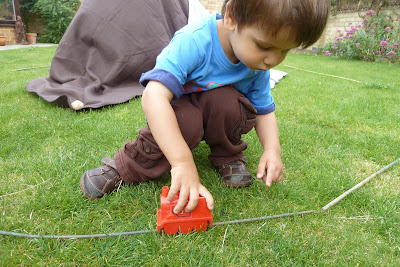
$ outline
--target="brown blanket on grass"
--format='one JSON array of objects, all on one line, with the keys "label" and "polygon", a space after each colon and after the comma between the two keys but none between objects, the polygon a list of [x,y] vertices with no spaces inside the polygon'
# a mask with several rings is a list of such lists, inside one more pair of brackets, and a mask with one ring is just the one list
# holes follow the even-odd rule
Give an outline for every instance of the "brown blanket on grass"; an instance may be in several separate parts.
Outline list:
[{"label": "brown blanket on grass", "polygon": [[31,81],[26,85],[27,91],[34,93],[48,101],[64,107],[71,107],[71,103],[76,100],[83,102],[85,108],[97,108],[108,105],[123,103],[134,97],[142,94],[143,88],[138,82],[141,74],[153,68],[155,64],[156,57],[169,42],[176,31],[188,23],[188,0],[85,0],[82,4],[58,46],[51,64],[50,77],[39,78]]}]

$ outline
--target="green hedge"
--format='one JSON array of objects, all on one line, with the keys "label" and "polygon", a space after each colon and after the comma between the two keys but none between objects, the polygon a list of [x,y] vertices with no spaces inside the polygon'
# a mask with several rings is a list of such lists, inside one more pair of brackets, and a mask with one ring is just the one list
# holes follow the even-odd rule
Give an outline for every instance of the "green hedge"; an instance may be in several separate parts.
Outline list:
[{"label": "green hedge", "polygon": [[74,16],[78,7],[79,7],[80,1],[78,0],[20,0],[20,5],[22,12],[31,12],[35,13],[44,21],[45,25],[40,35],[40,41],[43,42],[55,43],[59,43],[59,42]]}]

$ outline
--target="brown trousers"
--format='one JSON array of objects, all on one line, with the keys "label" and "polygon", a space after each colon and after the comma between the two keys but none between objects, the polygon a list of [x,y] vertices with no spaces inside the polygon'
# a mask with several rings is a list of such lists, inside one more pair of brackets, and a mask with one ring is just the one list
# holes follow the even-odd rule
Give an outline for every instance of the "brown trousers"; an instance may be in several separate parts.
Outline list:
[{"label": "brown trousers", "polygon": [[[243,152],[247,147],[247,143],[241,139],[241,135],[247,133],[254,127],[256,118],[256,111],[248,99],[232,87],[222,87],[208,91],[188,94],[182,96],[178,99],[170,102],[175,112],[180,129],[184,138],[192,151],[203,139],[209,146],[211,151],[209,158],[213,166],[217,166],[237,160],[243,157]],[[118,171],[126,184],[148,181],[159,177],[169,170],[171,166],[158,146],[151,133],[149,127],[140,130],[137,139],[126,143],[125,146],[116,153],[115,158]]]}]

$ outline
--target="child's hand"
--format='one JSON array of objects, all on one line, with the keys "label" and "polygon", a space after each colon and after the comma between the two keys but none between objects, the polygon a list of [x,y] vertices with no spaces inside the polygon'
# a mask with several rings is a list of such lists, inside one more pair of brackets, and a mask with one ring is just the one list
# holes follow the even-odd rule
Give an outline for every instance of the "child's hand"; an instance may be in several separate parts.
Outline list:
[{"label": "child's hand", "polygon": [[208,190],[201,184],[198,175],[197,170],[194,163],[188,162],[178,165],[172,166],[171,171],[171,185],[167,199],[168,201],[172,201],[177,192],[180,191],[178,203],[174,209],[175,214],[179,213],[184,207],[188,199],[190,199],[186,207],[185,211],[190,212],[195,209],[198,203],[199,199],[199,194],[206,198],[207,206],[211,211],[214,206],[214,201],[212,196]]},{"label": "child's hand", "polygon": [[281,159],[280,154],[272,151],[264,151],[260,159],[257,171],[257,178],[263,179],[268,187],[270,187],[273,181],[274,182],[280,182],[282,178],[283,174],[283,164]]}]

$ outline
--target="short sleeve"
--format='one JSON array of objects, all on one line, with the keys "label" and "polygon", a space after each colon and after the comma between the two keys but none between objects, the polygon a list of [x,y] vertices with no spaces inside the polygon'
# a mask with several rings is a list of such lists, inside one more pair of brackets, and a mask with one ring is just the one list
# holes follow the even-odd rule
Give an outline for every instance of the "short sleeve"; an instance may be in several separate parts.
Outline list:
[{"label": "short sleeve", "polygon": [[257,110],[257,114],[261,115],[262,114],[266,114],[274,111],[275,109],[274,99],[273,98],[270,91],[270,71],[263,71],[253,82],[250,89],[246,95],[246,96],[251,102],[256,109]]},{"label": "short sleeve", "polygon": [[[151,80],[156,80],[162,83],[170,89],[174,94],[177,99],[184,91],[183,86],[187,81],[188,76],[200,63],[202,58],[201,53],[198,46],[193,38],[189,33],[181,32],[176,34],[169,44],[160,54],[157,58],[155,69],[143,74],[140,81],[142,85],[146,84]],[[169,80],[159,79],[161,77]],[[161,72],[165,75],[160,75]]]}]

